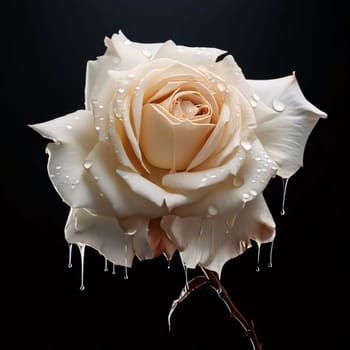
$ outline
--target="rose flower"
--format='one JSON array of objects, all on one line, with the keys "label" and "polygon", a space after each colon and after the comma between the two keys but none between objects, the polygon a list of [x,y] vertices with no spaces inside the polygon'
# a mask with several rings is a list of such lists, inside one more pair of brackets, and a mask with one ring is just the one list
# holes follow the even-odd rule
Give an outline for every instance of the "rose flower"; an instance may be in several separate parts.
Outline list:
[{"label": "rose flower", "polygon": [[305,99],[294,75],[272,80],[247,80],[232,56],[216,48],[178,46],[172,40],[161,44],[143,44],[131,42],[120,32],[105,40],[106,52],[95,61],[88,62],[87,67],[84,109],[31,127],[45,137],[55,141],[47,145],[49,177],[63,201],[71,207],[65,230],[68,243],[80,243],[94,248],[115,264],[131,267],[134,255],[141,259],[149,259],[164,253],[170,259],[177,249],[184,263],[191,268],[199,264],[220,274],[223,263],[245,251],[253,239],[260,244],[274,239],[275,225],[262,193],[271,178],[277,175],[287,179],[302,166],[303,151],[308,137],[319,118],[327,116]]}]

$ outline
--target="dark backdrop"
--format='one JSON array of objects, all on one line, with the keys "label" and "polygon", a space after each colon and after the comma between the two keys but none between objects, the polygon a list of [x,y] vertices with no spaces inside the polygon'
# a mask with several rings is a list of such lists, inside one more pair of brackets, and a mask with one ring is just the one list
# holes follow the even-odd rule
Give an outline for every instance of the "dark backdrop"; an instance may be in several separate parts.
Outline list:
[{"label": "dark backdrop", "polygon": [[116,268],[116,275],[103,271],[104,259],[87,248],[85,291],[79,291],[79,250],[73,250],[73,269],[67,269],[68,250],[64,238],[63,231],[68,209],[60,200],[50,183],[46,171],[47,156],[44,152],[47,141],[31,130],[27,125],[52,119],[83,107],[86,61],[104,53],[103,39],[120,29],[132,40],[143,42],[161,42],[172,38],[177,44],[220,47],[232,53],[248,79],[263,79],[281,77],[295,71],[305,96],[314,104],[328,114],[328,119],[319,121],[311,135],[305,151],[304,166],[289,180],[285,216],[279,215],[282,193],[281,179],[273,179],[265,191],[266,197],[277,224],[277,237],[275,242],[273,268],[266,268],[266,246],[262,247],[262,271],[255,273],[256,247],[227,263],[221,280],[246,317],[254,319],[259,337],[264,343],[263,350],[306,349],[341,349],[345,335],[345,229],[347,178],[345,146],[341,146],[348,110],[349,61],[347,54],[349,16],[343,1],[219,1],[157,0],[39,1],[14,1],[2,7],[2,75],[1,182],[2,218],[1,222],[0,349],[7,349],[120,348],[185,348],[197,349],[196,344],[217,344],[217,349],[228,339],[227,349],[234,349],[235,341],[215,297],[204,293],[181,307],[175,315],[174,334],[169,336],[167,328],[167,311],[184,283],[184,275],[177,255],[169,268],[163,258],[135,264],[125,281],[123,268]]}]

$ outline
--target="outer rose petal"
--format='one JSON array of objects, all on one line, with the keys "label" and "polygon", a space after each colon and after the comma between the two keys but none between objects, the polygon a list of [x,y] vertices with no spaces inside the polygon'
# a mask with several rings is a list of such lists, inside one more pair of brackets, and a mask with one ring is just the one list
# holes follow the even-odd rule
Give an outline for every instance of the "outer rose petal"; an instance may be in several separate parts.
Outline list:
[{"label": "outer rose petal", "polygon": [[102,216],[92,215],[83,209],[71,209],[66,225],[65,230],[66,240],[70,243],[81,243],[91,247],[102,253],[107,259],[117,265],[124,265],[131,267],[134,256],[133,243],[133,238],[126,234],[116,218]]},{"label": "outer rose petal", "polygon": [[260,195],[254,200],[248,203],[245,208],[240,210],[236,216],[220,215],[209,218],[205,218],[193,217],[183,218],[175,216],[169,216],[162,219],[162,227],[173,239],[178,245],[181,256],[186,266],[193,268],[200,264],[209,269],[215,271],[220,275],[222,268],[226,261],[237,256],[242,253],[250,244],[251,239],[261,242],[266,242],[273,239],[275,232],[275,224],[269,210],[263,197]]},{"label": "outer rose petal", "polygon": [[126,220],[118,220],[114,217],[109,217],[96,215],[92,215],[83,209],[71,209],[66,225],[65,230],[66,240],[70,243],[82,243],[95,249],[105,256],[109,260],[117,265],[124,265],[131,267],[133,259],[135,255],[140,259],[149,259],[154,257],[151,247],[148,240],[148,219],[141,217],[131,217]]},{"label": "outer rose petal", "polygon": [[328,116],[306,100],[299,86],[294,74],[289,76],[277,79],[265,80],[250,80],[249,82],[256,93],[269,106],[273,106],[277,113],[257,114],[257,127],[256,132],[266,151],[279,166],[277,174],[282,177],[287,178],[294,174],[303,163],[303,155],[306,142],[314,126],[320,118],[324,118]]},{"label": "outer rose petal", "polygon": [[[94,61],[89,61],[87,65],[85,94],[86,108],[89,108],[92,99],[96,98],[104,100],[113,90],[110,85],[111,81],[108,77],[108,70],[129,70],[140,64],[148,62],[150,57],[157,51],[160,45],[158,44],[143,44],[133,43],[129,40],[120,32],[119,34],[114,34],[111,39],[105,37],[105,44],[107,48],[105,54]],[[106,101],[100,101],[103,103]]]},{"label": "outer rose petal", "polygon": [[156,59],[161,58],[170,58],[178,61],[195,67],[202,65],[206,65],[208,66],[215,63],[217,57],[226,52],[222,50],[216,48],[198,47],[188,47],[184,46],[176,45],[173,41],[169,40],[162,45],[159,49],[154,58]]},{"label": "outer rose petal", "polygon": [[32,125],[31,126],[35,131],[39,132],[42,136],[57,141],[54,143],[50,143],[47,147],[47,152],[49,153],[48,170],[52,182],[55,188],[65,202],[72,207],[83,207],[94,213],[108,215],[112,213],[111,208],[106,200],[99,195],[99,191],[94,181],[83,166],[85,160],[97,140],[96,133],[94,129],[92,114],[88,111],[79,110],[71,114],[43,123]]}]

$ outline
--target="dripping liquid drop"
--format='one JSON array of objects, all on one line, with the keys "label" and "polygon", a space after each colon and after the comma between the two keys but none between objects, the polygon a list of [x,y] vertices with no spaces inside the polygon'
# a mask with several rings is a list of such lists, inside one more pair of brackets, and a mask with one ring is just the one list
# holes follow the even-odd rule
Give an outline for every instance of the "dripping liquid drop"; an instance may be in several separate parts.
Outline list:
[{"label": "dripping liquid drop", "polygon": [[72,268],[72,250],[73,244],[71,243],[69,243],[68,246],[69,253],[68,258],[68,268]]},{"label": "dripping liquid drop", "polygon": [[77,244],[80,252],[81,264],[81,280],[80,289],[81,291],[85,289],[84,282],[84,267],[85,249],[85,245],[80,243]]},{"label": "dripping liquid drop", "polygon": [[280,213],[281,215],[285,215],[285,203],[287,187],[289,178],[282,178],[283,193],[282,196],[282,204]]},{"label": "dripping liquid drop", "polygon": [[259,272],[260,270],[260,258],[261,244],[259,243],[257,243],[257,255],[256,268],[256,272]]}]

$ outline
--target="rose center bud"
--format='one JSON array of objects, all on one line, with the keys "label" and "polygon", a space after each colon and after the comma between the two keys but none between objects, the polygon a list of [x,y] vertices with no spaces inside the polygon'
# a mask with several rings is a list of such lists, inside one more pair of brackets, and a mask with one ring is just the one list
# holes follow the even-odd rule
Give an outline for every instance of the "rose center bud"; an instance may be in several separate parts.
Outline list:
[{"label": "rose center bud", "polygon": [[215,126],[212,119],[213,113],[211,105],[205,97],[199,91],[193,90],[183,90],[182,86],[169,95],[169,94],[162,99],[146,103],[143,108],[140,136],[140,146],[145,157],[150,164],[158,168],[167,169],[172,172],[185,170],[203,146],[211,132]]}]

